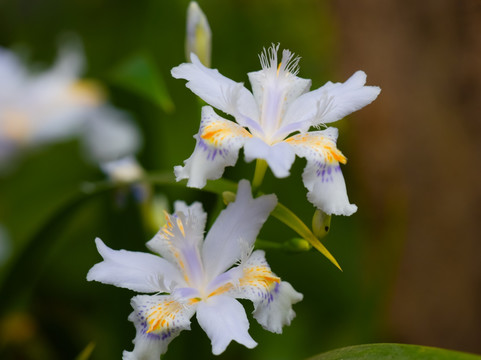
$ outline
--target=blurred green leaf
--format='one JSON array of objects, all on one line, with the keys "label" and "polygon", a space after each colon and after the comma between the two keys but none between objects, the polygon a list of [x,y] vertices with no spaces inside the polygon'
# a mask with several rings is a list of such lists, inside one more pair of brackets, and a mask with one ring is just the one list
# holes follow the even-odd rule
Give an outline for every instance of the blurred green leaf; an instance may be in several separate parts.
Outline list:
[{"label": "blurred green leaf", "polygon": [[86,360],[90,359],[92,353],[95,347],[95,343],[91,342],[85,348],[78,356],[75,360]]},{"label": "blurred green leaf", "polygon": [[147,54],[140,53],[131,56],[125,60],[113,70],[110,77],[114,83],[142,97],[151,101],[160,107],[164,111],[170,114],[174,109],[174,104],[168,92],[166,85],[151,56]]},{"label": "blurred green leaf", "polygon": [[443,360],[480,360],[481,356],[444,349],[416,345],[396,344],[367,344],[365,345],[352,346],[334,350],[309,358],[309,360],[360,360],[364,359],[368,360],[383,359],[399,360],[404,359]]},{"label": "blurred green leaf", "polygon": [[94,178],[99,171],[83,161],[76,140],[56,144],[25,154],[17,169],[8,176],[0,179],[0,222],[4,225],[12,239],[12,252],[7,262],[0,270],[0,284],[9,273],[11,268],[23,251],[27,251],[31,241],[42,226],[54,216],[59,208],[65,206],[79,191],[79,184],[83,179]]}]

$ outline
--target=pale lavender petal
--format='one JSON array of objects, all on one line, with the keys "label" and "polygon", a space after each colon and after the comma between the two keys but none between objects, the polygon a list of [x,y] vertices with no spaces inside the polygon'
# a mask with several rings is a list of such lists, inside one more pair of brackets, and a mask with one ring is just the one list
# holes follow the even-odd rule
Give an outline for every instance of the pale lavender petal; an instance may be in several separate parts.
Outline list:
[{"label": "pale lavender petal", "polygon": [[239,149],[243,146],[245,141],[252,136],[244,128],[233,122],[222,118],[215,113],[211,107],[206,106],[202,110],[202,119],[199,132],[195,137],[197,142],[193,153],[190,158],[184,161],[184,166],[176,166],[174,170],[177,182],[183,179],[188,179],[187,186],[191,187],[200,188],[204,187],[207,180],[214,180],[221,177],[226,166],[232,166],[237,162]]},{"label": "pale lavender petal", "polygon": [[302,95],[292,103],[286,113],[282,126],[286,125],[293,122],[308,122],[310,126],[314,126],[334,122],[367,105],[374,101],[381,91],[379,87],[373,86],[364,86],[366,79],[366,75],[363,71],[358,71],[343,83],[335,83],[329,82],[320,88]]},{"label": "pale lavender petal", "polygon": [[265,251],[257,250],[240,266],[243,270],[243,275],[239,280],[239,286],[235,287],[229,294],[237,298],[250,299],[254,304],[254,318],[266,329],[272,332],[281,333],[283,326],[290,324],[296,313],[292,309],[292,305],[302,300],[303,295],[295,291],[289,283],[282,281],[273,273],[265,259]]},{"label": "pale lavender petal", "polygon": [[291,167],[295,159],[295,153],[288,144],[281,142],[273,145],[269,145],[260,139],[258,138],[252,138],[247,140],[244,146],[244,151],[245,157],[248,162],[254,159],[262,159],[266,160],[274,175],[278,178],[283,178],[289,176]]},{"label": "pale lavender petal", "polygon": [[223,295],[209,297],[206,301],[199,303],[197,311],[197,319],[199,324],[211,340],[212,346],[212,351],[214,355],[218,355],[222,353],[232,340],[233,340],[249,348],[254,348],[257,344],[248,333],[249,323],[243,307],[238,301],[231,297]]},{"label": "pale lavender petal", "polygon": [[161,355],[167,351],[168,344],[183,330],[190,330],[190,319],[195,312],[197,305],[189,302],[183,303],[178,301],[172,297],[159,295],[155,296],[140,295],[133,297],[131,303],[134,310],[130,315],[128,319],[134,323],[136,330],[136,336],[133,342],[135,346],[132,352],[124,351],[123,356],[123,360],[159,360]]},{"label": "pale lavender petal", "polygon": [[167,292],[173,283],[178,283],[183,281],[178,270],[172,264],[158,256],[146,253],[121,250],[114,250],[109,248],[97,237],[96,242],[97,248],[104,260],[91,268],[87,275],[87,281],[96,281],[121,287],[126,288],[139,292]]},{"label": "pale lavender petal", "polygon": [[229,204],[226,209],[222,211],[208,233],[205,240],[203,248],[203,258],[208,279],[213,279],[233,265],[239,259],[250,251],[262,226],[277,203],[276,195],[266,195],[253,199],[251,192],[251,188],[249,182],[245,180],[241,180],[238,185],[238,189],[235,201]]},{"label": "pale lavender petal", "polygon": [[258,110],[257,105],[253,96],[241,83],[238,83],[220,74],[218,70],[205,67],[193,52],[191,58],[192,63],[184,63],[172,69],[171,73],[174,78],[188,80],[186,86],[193,92],[209,104],[216,108],[234,116],[238,113],[242,113],[249,118],[254,120],[258,119]]},{"label": "pale lavender petal", "polygon": [[348,216],[354,213],[357,209],[356,205],[350,204],[347,194],[346,187],[339,163],[346,163],[346,159],[342,153],[336,148],[337,129],[333,128],[329,128],[325,130],[296,135],[285,140],[285,142],[292,146],[298,156],[306,158],[307,163],[303,173],[303,181],[305,186],[308,190],[308,200],[327,214],[344,215]]}]

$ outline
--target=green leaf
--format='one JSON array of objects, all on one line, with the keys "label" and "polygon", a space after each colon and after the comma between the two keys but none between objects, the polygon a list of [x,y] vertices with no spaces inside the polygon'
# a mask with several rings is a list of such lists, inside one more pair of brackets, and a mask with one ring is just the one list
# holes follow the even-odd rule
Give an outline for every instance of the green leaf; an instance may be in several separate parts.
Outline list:
[{"label": "green leaf", "polygon": [[435,360],[481,360],[481,356],[449,350],[431,347],[417,345],[395,344],[367,344],[365,345],[352,346],[334,350],[309,358],[309,360],[372,360],[380,359],[385,360],[399,360],[412,359]]},{"label": "green leaf", "polygon": [[315,248],[320,252],[340,270],[342,271],[342,269],[335,258],[330,253],[327,249],[320,241],[305,224],[302,220],[297,217],[292,211],[280,203],[279,202],[271,214],[271,215],[283,222],[299,234],[302,238],[306,240]]},{"label": "green leaf", "polygon": [[151,56],[147,54],[140,53],[132,56],[127,59],[114,69],[110,77],[114,83],[142,97],[151,101],[160,107],[164,111],[170,114],[174,109],[174,104],[168,92],[166,85]]}]

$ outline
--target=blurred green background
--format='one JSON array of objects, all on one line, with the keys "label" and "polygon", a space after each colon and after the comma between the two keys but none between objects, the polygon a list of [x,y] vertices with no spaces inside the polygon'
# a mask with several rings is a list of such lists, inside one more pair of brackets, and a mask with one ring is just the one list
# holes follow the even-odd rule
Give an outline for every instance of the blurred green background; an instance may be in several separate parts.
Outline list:
[{"label": "blurred green background", "polygon": [[[341,273],[316,251],[294,255],[270,250],[266,256],[273,270],[306,296],[294,308],[298,316],[281,336],[266,332],[251,318],[251,335],[260,344],[251,351],[233,342],[218,359],[301,359],[337,347],[374,342],[406,342],[481,353],[481,277],[479,221],[480,216],[481,94],[481,3],[477,1],[379,1],[253,0],[221,1],[207,0],[198,2],[207,16],[213,33],[212,66],[231,79],[247,82],[247,72],[260,69],[257,55],[274,41],[302,56],[300,76],[313,79],[313,89],[328,81],[344,81],[358,68],[368,73],[368,85],[379,85],[383,91],[374,103],[334,125],[340,129],[339,147],[349,160],[344,172],[351,201],[359,206],[358,212],[349,218],[335,217],[325,244],[344,269]],[[96,343],[91,359],[120,359],[122,350],[131,350],[135,331],[129,320],[131,291],[86,281],[86,273],[100,259],[93,242],[98,235],[109,247],[143,251],[153,232],[147,230],[139,207],[132,198],[121,208],[116,203],[116,191],[111,189],[91,196],[77,196],[82,184],[104,180],[105,175],[81,157],[75,140],[49,146],[25,156],[15,171],[0,179],[0,221],[9,232],[11,251],[0,270],[0,359],[73,359],[90,343]],[[86,77],[103,82],[111,103],[130,113],[142,131],[145,142],[138,159],[149,172],[168,171],[191,155],[199,122],[199,102],[183,83],[170,78],[170,68],[184,62],[185,14],[189,1],[35,0],[0,1],[0,45],[12,49],[28,49],[30,58],[49,66],[56,57],[59,38],[75,33],[83,43],[88,65]],[[176,108],[167,112],[149,99],[133,94],[116,83],[115,70],[138,54],[151,58]],[[305,162],[297,158],[289,179],[275,179],[268,170],[262,190],[275,193],[308,224],[315,209],[307,202],[300,176]],[[185,331],[171,343],[165,359],[213,358],[208,338],[193,319],[192,331]],[[216,197],[189,189],[159,186],[155,189],[169,200],[202,201],[206,210],[215,210]],[[263,239],[285,239],[290,230],[271,217],[260,234]],[[253,178],[254,165],[245,163],[241,154],[236,167],[226,170],[227,179]]]}]

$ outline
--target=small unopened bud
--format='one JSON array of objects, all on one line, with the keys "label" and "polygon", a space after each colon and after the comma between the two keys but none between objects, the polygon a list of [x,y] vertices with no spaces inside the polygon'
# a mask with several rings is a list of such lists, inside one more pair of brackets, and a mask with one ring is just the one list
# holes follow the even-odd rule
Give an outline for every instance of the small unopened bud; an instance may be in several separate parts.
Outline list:
[{"label": "small unopened bud", "polygon": [[138,162],[133,156],[127,156],[120,159],[107,162],[100,164],[101,168],[106,175],[114,182],[119,183],[129,183],[137,181],[141,179],[144,174],[144,170]]},{"label": "small unopened bud", "polygon": [[211,63],[211,52],[212,34],[206,17],[196,2],[192,1],[189,5],[187,12],[187,29],[185,45],[186,57],[188,62],[190,62],[190,54],[195,53],[199,59],[206,67],[210,67]]},{"label": "small unopened bud", "polygon": [[311,249],[311,246],[307,240],[300,238],[293,238],[283,243],[284,250],[295,252],[302,252],[307,251]]},{"label": "small unopened bud", "polygon": [[330,229],[331,215],[329,215],[325,213],[321,210],[317,208],[313,216],[312,223],[312,230],[314,235],[319,239],[325,237],[328,233]]},{"label": "small unopened bud", "polygon": [[232,192],[228,191],[224,191],[222,194],[224,204],[227,205],[232,202],[234,202],[236,198],[236,194]]}]

